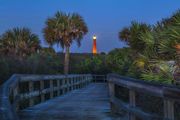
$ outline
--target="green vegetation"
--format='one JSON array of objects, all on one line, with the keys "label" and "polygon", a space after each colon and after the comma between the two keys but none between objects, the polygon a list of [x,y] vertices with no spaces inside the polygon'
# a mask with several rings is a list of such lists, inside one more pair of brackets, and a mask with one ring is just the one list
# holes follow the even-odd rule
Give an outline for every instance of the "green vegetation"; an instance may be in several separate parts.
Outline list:
[{"label": "green vegetation", "polygon": [[36,53],[40,47],[39,40],[38,36],[32,33],[31,32],[28,28],[14,28],[11,30],[9,30],[4,33],[0,39],[0,50],[1,54],[15,56],[23,57],[29,55],[33,54],[31,53]]},{"label": "green vegetation", "polygon": [[[72,14],[66,14],[61,12],[57,12],[54,17],[47,19],[45,28],[43,30],[44,36],[49,46],[48,48],[44,48],[40,45],[40,41],[37,35],[33,34],[28,28],[16,28],[7,31],[1,35],[0,40],[0,84],[14,73],[23,74],[69,74],[83,74],[87,73],[98,74],[117,73],[121,75],[155,82],[160,83],[164,83],[168,84],[172,83],[174,79],[173,75],[180,72],[180,11],[178,11],[170,17],[161,21],[154,25],[148,25],[145,23],[140,23],[133,21],[129,27],[125,27],[119,32],[119,36],[120,40],[125,42],[128,46],[124,48],[117,48],[111,51],[107,54],[103,53],[95,55],[91,54],[70,54],[69,48],[75,40],[79,46],[83,37],[88,31],[88,29],[83,19],[80,15],[74,13]],[[52,45],[56,44],[66,49],[66,53],[56,53],[52,46]]]},{"label": "green vegetation", "polygon": [[90,58],[88,58],[76,65],[78,69],[76,69],[77,71],[77,73],[81,73],[81,74],[85,73],[100,74],[106,74],[110,72],[110,71],[107,65],[106,60],[106,56],[102,54],[101,55],[97,55]]},{"label": "green vegetation", "polygon": [[[142,23],[132,22],[131,26],[130,27],[126,27],[121,31],[119,32],[119,36],[120,40],[124,41],[128,44],[130,49],[132,50],[133,56],[131,56],[131,59],[133,59],[133,64],[135,68],[134,70],[129,70],[130,74],[136,77],[137,77],[137,73],[136,73],[138,70],[138,77],[142,79],[147,80],[154,81],[162,83],[171,83],[173,80],[173,72],[174,70],[180,67],[178,64],[180,63],[179,59],[180,43],[180,11],[177,11],[174,15],[169,18],[163,20],[152,26]],[[176,61],[176,65],[173,66],[173,62],[171,61]],[[123,57],[126,58],[126,56]]]}]

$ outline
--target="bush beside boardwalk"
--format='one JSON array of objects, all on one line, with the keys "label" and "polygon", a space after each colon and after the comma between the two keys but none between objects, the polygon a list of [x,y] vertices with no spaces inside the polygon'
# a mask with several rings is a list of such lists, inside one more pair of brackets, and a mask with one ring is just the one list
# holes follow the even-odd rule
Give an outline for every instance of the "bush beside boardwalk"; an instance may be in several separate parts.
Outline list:
[{"label": "bush beside boardwalk", "polygon": [[[24,58],[20,58],[17,56],[9,56],[1,55],[0,58],[0,84],[2,84],[2,82],[8,79],[11,75],[15,73],[20,74],[63,74],[63,67],[64,59],[64,55],[63,53],[51,54],[47,53],[49,54],[39,53],[41,54],[34,54],[30,56],[28,56]],[[105,55],[97,55],[99,56],[96,60],[100,61],[95,65],[91,64],[87,64],[87,66],[82,66],[84,63],[84,61],[92,60],[93,62],[93,54],[89,53],[71,53],[70,62],[70,74],[75,74],[82,73],[80,74],[90,73],[92,72],[93,73],[97,72],[97,74],[106,74],[109,72],[106,70],[102,61],[105,61]],[[97,67],[94,72],[94,67]],[[103,68],[100,67],[104,66]],[[91,65],[91,69],[90,67]]]},{"label": "bush beside boardwalk", "polygon": [[[117,73],[124,76],[127,76],[135,78],[142,79],[141,76],[145,74],[142,69],[135,65],[133,60],[132,58],[133,54],[130,52],[130,48],[120,48],[122,49],[117,49],[113,50],[107,54],[101,54],[94,56],[90,53],[72,53],[70,59],[70,74],[84,74],[89,73],[96,74],[100,74]],[[63,60],[64,55],[63,53],[59,53],[57,54],[36,54],[23,58],[14,57],[2,56],[0,58],[0,71],[1,69],[0,75],[1,83],[5,80],[7,80],[11,75],[15,73],[24,74],[63,74],[63,66],[64,58]],[[164,77],[157,74],[155,80],[155,78],[149,77],[143,80],[153,80],[154,82],[163,83],[171,83],[172,79],[164,78]]]}]

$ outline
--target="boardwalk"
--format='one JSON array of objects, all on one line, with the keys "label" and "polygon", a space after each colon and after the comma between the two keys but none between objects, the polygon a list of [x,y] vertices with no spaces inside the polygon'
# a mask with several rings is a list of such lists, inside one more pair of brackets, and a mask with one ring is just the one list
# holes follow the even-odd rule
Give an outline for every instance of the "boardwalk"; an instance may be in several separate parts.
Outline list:
[{"label": "boardwalk", "polygon": [[104,83],[94,83],[82,89],[73,91],[67,94],[48,101],[38,105],[31,107],[20,112],[19,115],[21,120],[124,120],[111,115],[110,110],[109,99],[107,85]]}]

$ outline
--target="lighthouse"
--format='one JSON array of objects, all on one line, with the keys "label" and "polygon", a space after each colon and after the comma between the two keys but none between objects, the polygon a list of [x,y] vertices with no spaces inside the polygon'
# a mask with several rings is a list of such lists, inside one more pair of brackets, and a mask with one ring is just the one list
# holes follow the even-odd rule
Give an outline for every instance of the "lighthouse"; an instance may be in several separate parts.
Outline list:
[{"label": "lighthouse", "polygon": [[96,40],[97,38],[94,34],[93,39],[93,47],[92,52],[93,54],[97,54],[97,47]]}]

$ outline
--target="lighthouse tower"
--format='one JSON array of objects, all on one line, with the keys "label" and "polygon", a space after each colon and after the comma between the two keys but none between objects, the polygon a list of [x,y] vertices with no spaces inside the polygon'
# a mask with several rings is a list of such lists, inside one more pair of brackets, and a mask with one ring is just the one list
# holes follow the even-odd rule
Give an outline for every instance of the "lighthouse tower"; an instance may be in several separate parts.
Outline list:
[{"label": "lighthouse tower", "polygon": [[93,47],[92,52],[93,54],[97,54],[97,47],[96,40],[97,38],[94,34],[93,39]]}]

